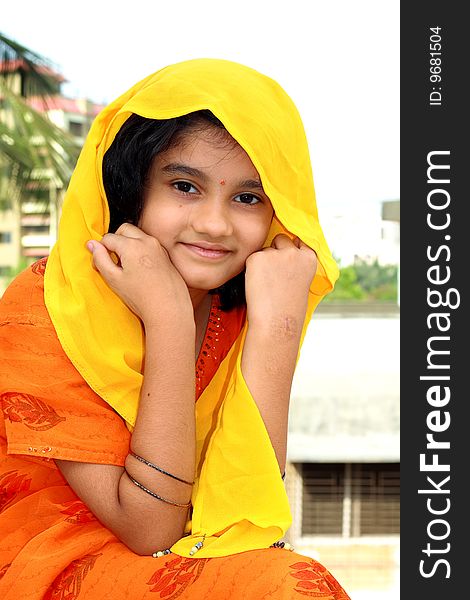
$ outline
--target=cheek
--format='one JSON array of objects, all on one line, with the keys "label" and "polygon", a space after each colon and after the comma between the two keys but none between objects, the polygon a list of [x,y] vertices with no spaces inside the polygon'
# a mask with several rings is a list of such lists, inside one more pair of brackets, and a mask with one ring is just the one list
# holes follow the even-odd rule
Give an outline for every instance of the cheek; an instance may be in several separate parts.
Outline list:
[{"label": "cheek", "polygon": [[262,247],[268,237],[274,215],[274,211],[272,210],[259,222],[255,232],[253,234],[253,239],[257,241],[258,249]]},{"label": "cheek", "polygon": [[163,245],[163,240],[167,240],[172,232],[177,230],[177,220],[172,212],[167,210],[163,207],[154,205],[154,204],[144,208],[139,222],[139,226],[145,233],[158,239]]},{"label": "cheek", "polygon": [[246,254],[247,257],[253,253],[261,249],[264,245],[269,233],[270,227],[270,222],[266,224],[264,222],[258,226],[254,227],[246,227],[243,232],[243,248],[245,248]]}]

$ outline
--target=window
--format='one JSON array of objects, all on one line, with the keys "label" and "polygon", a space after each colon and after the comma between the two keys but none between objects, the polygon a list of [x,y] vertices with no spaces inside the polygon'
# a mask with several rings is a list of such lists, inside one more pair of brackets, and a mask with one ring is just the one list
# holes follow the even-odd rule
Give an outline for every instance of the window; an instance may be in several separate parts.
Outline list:
[{"label": "window", "polygon": [[82,137],[83,135],[83,125],[81,122],[73,121],[69,121],[69,132],[74,136],[78,137]]},{"label": "window", "polygon": [[4,232],[0,232],[0,243],[11,243],[12,237],[12,236],[11,232],[7,232],[3,231]]},{"label": "window", "polygon": [[50,227],[47,225],[37,225],[25,224],[23,223],[22,231],[23,235],[50,235]]},{"label": "window", "polygon": [[357,513],[354,519],[359,530],[358,535],[389,534],[399,533],[399,501],[400,487],[398,466],[393,464],[374,464],[362,465],[358,464],[353,472],[352,490],[353,494],[353,503],[358,502]]},{"label": "window", "polygon": [[338,465],[307,463],[303,465],[302,529],[304,534],[331,534],[342,535],[342,523],[344,492],[344,470]]},{"label": "window", "polygon": [[346,537],[354,537],[374,535],[398,535],[400,525],[399,518],[400,484],[398,463],[356,463],[352,464],[338,463],[303,463],[302,468],[303,489],[302,494],[302,535],[332,535]]}]

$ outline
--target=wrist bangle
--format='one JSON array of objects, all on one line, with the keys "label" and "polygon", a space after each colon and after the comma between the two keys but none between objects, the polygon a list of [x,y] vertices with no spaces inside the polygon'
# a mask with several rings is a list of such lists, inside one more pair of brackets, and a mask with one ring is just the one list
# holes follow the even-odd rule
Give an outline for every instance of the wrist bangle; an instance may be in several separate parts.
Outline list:
[{"label": "wrist bangle", "polygon": [[153,492],[147,488],[142,484],[136,480],[130,475],[126,469],[124,469],[125,472],[130,481],[137,487],[151,496],[158,500],[163,502],[174,506],[188,508],[191,506],[191,502],[185,503],[179,503],[165,498]]},{"label": "wrist bangle", "polygon": [[194,485],[194,480],[193,482],[187,481],[172,474],[168,472],[154,464],[130,450],[129,454],[141,462],[165,475],[170,477],[178,481],[187,485]]}]

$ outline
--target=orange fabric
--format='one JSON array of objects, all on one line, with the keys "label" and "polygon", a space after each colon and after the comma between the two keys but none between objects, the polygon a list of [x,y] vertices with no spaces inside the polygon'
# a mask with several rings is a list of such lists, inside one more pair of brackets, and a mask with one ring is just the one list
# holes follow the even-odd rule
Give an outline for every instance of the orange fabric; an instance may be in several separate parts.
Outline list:
[{"label": "orange fabric", "polygon": [[130,434],[123,422],[105,402],[93,392],[73,366],[63,351],[44,305],[43,292],[43,277],[46,261],[42,259],[15,279],[2,298],[2,309],[1,330],[3,354],[1,384],[2,402],[9,452],[23,455],[38,456],[48,461],[52,458],[104,464],[123,465],[128,449]]},{"label": "orange fabric", "polygon": [[[44,305],[44,274],[46,259],[42,259],[21,274],[11,285],[2,298],[2,346],[5,351],[5,358],[2,362],[2,401],[9,453],[39,456],[44,459],[53,458],[123,466],[128,450],[130,435],[123,419],[89,387],[67,357],[61,346]],[[197,398],[201,394],[240,331],[244,322],[245,308],[223,313],[218,308],[217,297],[214,297],[205,336],[196,365],[196,382]]]},{"label": "orange fabric", "polygon": [[[316,561],[281,549],[256,550],[221,558],[189,559],[171,554],[157,559],[135,555],[100,523],[74,493],[54,463],[53,458],[105,464],[123,465],[128,451],[130,434],[122,418],[87,385],[63,352],[44,305],[43,278],[45,263],[43,259],[21,274],[3,296],[0,330],[2,348],[0,434],[0,597],[4,600],[63,600],[112,598],[117,600],[209,598],[238,600],[268,596],[279,598],[298,598],[300,594],[322,599],[347,600],[348,596],[328,571]],[[240,309],[225,313],[220,312],[215,296],[205,336],[196,366],[196,385],[199,396],[243,327],[245,312]]]}]

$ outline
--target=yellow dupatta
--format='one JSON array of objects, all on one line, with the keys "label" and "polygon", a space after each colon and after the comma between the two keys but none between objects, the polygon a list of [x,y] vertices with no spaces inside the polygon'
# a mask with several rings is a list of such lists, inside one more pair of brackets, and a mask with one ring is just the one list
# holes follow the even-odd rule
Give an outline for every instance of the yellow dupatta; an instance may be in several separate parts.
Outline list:
[{"label": "yellow dupatta", "polygon": [[[166,119],[208,108],[246,151],[260,175],[264,190],[272,202],[275,213],[266,246],[279,231],[298,236],[318,254],[319,266],[311,287],[302,340],[314,309],[325,293],[332,289],[338,272],[319,225],[307,142],[299,114],[291,99],[275,81],[243,65],[219,59],[195,59],[166,67],[139,82],[100,113],[91,128],[69,185],[62,211],[58,239],[48,260],[45,276],[45,302],[63,349],[91,388],[120,414],[131,429],[135,423],[142,380],[141,368],[145,344],[140,321],[111,290],[92,266],[91,257],[85,245],[88,239],[100,239],[108,231],[109,213],[102,180],[102,158],[123,123],[133,112],[151,119]],[[190,548],[205,535],[204,546],[196,553],[198,558],[221,556],[266,547],[283,536],[291,524],[290,509],[273,448],[259,412],[242,376],[240,365],[247,324],[196,404],[197,456],[197,474],[192,496],[193,512],[190,535],[173,544],[172,552],[188,557]],[[252,461],[254,447],[258,460]]]}]

